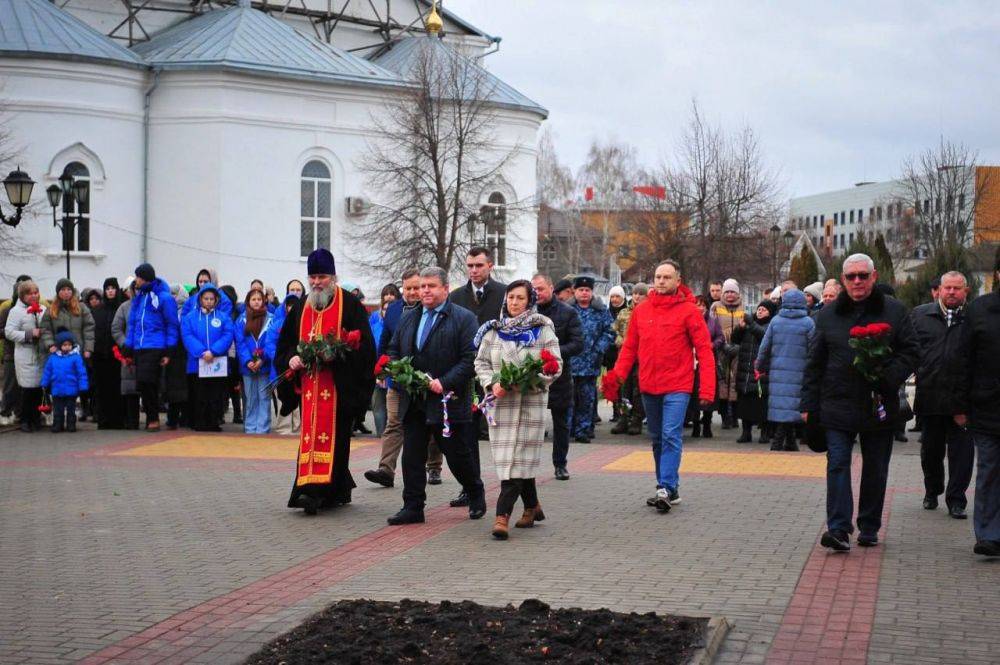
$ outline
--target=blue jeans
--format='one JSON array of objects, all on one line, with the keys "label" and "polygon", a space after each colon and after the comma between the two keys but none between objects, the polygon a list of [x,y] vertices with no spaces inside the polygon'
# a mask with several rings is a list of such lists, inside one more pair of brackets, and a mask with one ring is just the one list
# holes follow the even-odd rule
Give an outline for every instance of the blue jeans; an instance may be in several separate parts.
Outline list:
[{"label": "blue jeans", "polygon": [[973,519],[975,536],[979,540],[1000,541],[1000,437],[973,431],[972,436],[978,457]]},{"label": "blue jeans", "polygon": [[376,433],[376,435],[380,440],[386,428],[387,420],[387,410],[386,399],[387,389],[376,387],[373,393],[372,404],[372,409]]},{"label": "blue jeans", "polygon": [[271,416],[271,406],[270,397],[263,388],[268,382],[268,374],[258,373],[243,376],[243,392],[245,400],[244,419],[245,432],[251,434],[264,434],[270,432]]},{"label": "blue jeans", "polygon": [[679,480],[678,472],[682,453],[682,430],[688,403],[691,397],[690,393],[671,393],[660,395],[643,394],[642,397],[647,419],[647,428],[650,434],[658,487],[674,490],[678,490]]},{"label": "blue jeans", "polygon": [[[880,529],[893,442],[891,430],[859,433],[862,461],[857,523],[860,533],[864,535],[876,535]],[[851,467],[854,433],[840,430],[826,429],[827,453],[827,529],[853,533],[852,521],[854,508],[851,472]]]}]

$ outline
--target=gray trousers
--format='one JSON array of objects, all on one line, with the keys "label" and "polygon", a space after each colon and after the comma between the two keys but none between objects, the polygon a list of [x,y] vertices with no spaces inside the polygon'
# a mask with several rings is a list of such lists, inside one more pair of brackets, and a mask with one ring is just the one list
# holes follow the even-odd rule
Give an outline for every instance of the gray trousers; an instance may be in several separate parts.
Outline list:
[{"label": "gray trousers", "polygon": [[0,401],[0,415],[7,417],[17,414],[19,410],[21,398],[21,390],[16,380],[14,361],[12,359],[8,361],[4,360],[2,367],[2,401]]},{"label": "gray trousers", "polygon": [[973,431],[972,435],[977,454],[977,471],[974,504],[973,525],[977,540],[1000,542],[1000,436]]}]

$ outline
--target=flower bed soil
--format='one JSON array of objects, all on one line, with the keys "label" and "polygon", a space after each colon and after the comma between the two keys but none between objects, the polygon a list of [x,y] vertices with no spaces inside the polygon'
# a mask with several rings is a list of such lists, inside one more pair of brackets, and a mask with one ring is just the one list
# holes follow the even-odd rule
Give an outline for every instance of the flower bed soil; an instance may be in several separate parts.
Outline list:
[{"label": "flower bed soil", "polygon": [[470,601],[430,603],[404,599],[398,603],[366,600],[347,600],[334,603],[290,632],[274,639],[246,661],[249,665],[266,664],[333,663],[344,664],[393,663],[430,663],[441,664],[545,662],[581,664],[618,663],[667,665],[684,663],[702,645],[707,619],[663,615],[613,612],[609,610],[555,609],[536,599],[525,600],[519,607],[487,607]]}]

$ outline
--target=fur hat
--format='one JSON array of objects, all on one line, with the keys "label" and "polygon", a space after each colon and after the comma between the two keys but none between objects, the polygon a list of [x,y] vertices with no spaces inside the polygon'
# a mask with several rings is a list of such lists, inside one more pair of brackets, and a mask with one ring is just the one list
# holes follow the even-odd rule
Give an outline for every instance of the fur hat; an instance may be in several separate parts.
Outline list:
[{"label": "fur hat", "polygon": [[722,291],[724,293],[729,292],[733,292],[740,293],[740,285],[738,281],[732,278],[724,280]]},{"label": "fur hat", "polygon": [[560,280],[554,285],[553,290],[556,293],[569,289],[573,288],[573,282],[570,280],[565,278]]},{"label": "fur hat", "polygon": [[588,288],[593,289],[595,282],[594,278],[589,276],[582,275],[576,277],[573,281],[573,288]]}]

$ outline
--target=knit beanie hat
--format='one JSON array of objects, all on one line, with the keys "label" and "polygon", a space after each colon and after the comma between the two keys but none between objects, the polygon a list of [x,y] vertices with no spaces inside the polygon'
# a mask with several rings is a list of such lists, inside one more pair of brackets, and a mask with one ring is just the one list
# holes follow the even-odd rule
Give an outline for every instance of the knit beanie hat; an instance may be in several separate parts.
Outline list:
[{"label": "knit beanie hat", "polygon": [[309,254],[307,261],[307,274],[312,275],[320,274],[335,275],[336,273],[334,257],[330,251],[324,248],[318,248]]},{"label": "knit beanie hat", "polygon": [[727,279],[723,282],[723,286],[722,293],[730,292],[740,293],[740,286],[737,280],[731,278]]},{"label": "knit beanie hat", "polygon": [[148,263],[143,263],[136,267],[134,272],[136,277],[140,278],[147,282],[150,282],[156,279],[156,274],[152,265]]},{"label": "knit beanie hat", "polygon": [[69,342],[75,345],[76,341],[74,336],[72,332],[62,327],[57,333],[55,337],[56,346],[61,346],[65,342]]},{"label": "knit beanie hat", "polygon": [[803,290],[806,293],[813,296],[816,302],[821,302],[822,300],[823,283],[817,281],[806,286]]},{"label": "knit beanie hat", "polygon": [[617,295],[624,299],[626,296],[624,289],[620,286],[613,286],[609,291],[609,297]]},{"label": "knit beanie hat", "polygon": [[64,288],[69,288],[75,291],[75,288],[72,281],[67,278],[60,278],[56,284],[56,293],[57,293]]}]

